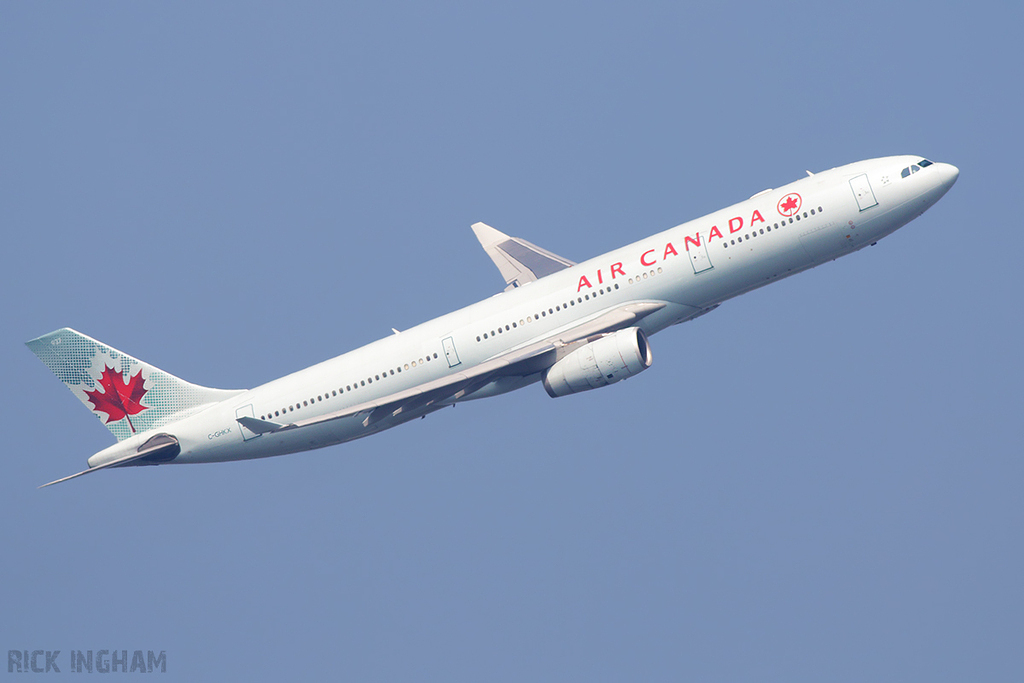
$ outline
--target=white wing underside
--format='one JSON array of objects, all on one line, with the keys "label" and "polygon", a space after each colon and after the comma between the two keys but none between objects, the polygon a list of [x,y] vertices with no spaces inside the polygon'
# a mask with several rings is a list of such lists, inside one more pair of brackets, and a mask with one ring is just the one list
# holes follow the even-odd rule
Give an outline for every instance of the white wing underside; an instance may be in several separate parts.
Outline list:
[{"label": "white wing underside", "polygon": [[628,304],[562,332],[494,358],[461,372],[331,413],[286,424],[249,417],[238,417],[238,422],[255,433],[266,433],[288,431],[364,414],[363,426],[368,426],[389,418],[396,418],[425,409],[438,408],[455,402],[471,394],[500,377],[525,376],[539,372],[548,367],[557,359],[559,350],[586,339],[635,325],[640,319],[665,307],[662,302]]}]

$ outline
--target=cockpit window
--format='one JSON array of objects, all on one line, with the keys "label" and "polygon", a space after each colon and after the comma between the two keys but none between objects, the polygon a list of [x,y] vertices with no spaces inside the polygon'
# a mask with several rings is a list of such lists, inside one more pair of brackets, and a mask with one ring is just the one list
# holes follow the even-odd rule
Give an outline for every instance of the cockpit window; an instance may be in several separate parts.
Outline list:
[{"label": "cockpit window", "polygon": [[917,163],[905,168],[901,172],[901,177],[905,178],[919,171],[923,168],[933,164],[934,163],[926,159],[922,159]]}]

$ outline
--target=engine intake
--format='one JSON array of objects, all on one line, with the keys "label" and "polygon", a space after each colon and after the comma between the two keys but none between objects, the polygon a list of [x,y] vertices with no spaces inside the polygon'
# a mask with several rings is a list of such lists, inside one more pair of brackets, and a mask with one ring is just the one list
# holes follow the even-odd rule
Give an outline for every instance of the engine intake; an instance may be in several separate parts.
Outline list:
[{"label": "engine intake", "polygon": [[652,365],[652,356],[646,335],[639,327],[632,327],[605,336],[582,346],[556,362],[544,373],[543,384],[546,391],[553,398],[581,392],[605,386],[636,375]]}]

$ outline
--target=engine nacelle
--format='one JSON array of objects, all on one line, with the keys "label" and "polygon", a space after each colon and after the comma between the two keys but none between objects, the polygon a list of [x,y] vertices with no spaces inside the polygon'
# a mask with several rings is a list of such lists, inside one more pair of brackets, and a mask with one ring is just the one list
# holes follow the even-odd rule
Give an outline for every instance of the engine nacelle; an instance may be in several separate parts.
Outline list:
[{"label": "engine nacelle", "polygon": [[548,394],[554,398],[606,386],[637,374],[651,366],[652,356],[646,335],[639,327],[632,327],[605,336],[595,341],[582,346],[558,361],[544,373],[543,384]]}]

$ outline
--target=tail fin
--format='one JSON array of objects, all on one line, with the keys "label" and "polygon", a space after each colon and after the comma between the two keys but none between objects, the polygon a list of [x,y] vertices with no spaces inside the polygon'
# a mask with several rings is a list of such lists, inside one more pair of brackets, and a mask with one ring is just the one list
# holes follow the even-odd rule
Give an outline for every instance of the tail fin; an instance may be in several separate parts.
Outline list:
[{"label": "tail fin", "polygon": [[203,387],[189,383],[101,343],[70,328],[64,328],[25,343],[30,349],[107,427],[119,441],[134,435],[186,417],[242,392],[238,390],[222,390]]}]

